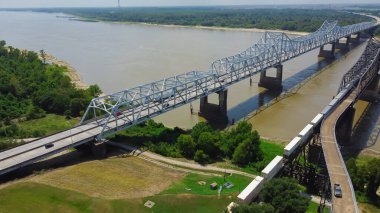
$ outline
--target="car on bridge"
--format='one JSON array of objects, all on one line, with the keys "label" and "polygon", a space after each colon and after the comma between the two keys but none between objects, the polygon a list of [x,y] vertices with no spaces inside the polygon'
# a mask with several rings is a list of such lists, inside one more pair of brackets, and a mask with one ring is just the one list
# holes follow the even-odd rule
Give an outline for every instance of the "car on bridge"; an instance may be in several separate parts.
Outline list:
[{"label": "car on bridge", "polygon": [[45,149],[48,149],[54,147],[54,144],[52,143],[47,144],[45,145]]},{"label": "car on bridge", "polygon": [[341,198],[342,196],[342,190],[340,184],[334,184],[334,196],[337,197]]}]

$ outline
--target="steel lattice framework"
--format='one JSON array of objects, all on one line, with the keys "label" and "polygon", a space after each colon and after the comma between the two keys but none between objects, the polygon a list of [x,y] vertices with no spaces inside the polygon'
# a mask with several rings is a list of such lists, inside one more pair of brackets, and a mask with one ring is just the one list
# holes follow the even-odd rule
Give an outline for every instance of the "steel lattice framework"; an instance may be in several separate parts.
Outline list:
[{"label": "steel lattice framework", "polygon": [[357,90],[357,98],[360,94],[379,71],[380,65],[380,43],[377,39],[372,38],[368,43],[366,48],[361,56],[355,65],[344,75],[339,88],[338,93],[342,91],[342,90],[356,88]]},{"label": "steel lattice framework", "polygon": [[246,50],[236,55],[224,58],[216,61],[211,64],[211,70],[206,72],[198,71],[193,71],[189,72],[122,91],[93,99],[89,105],[82,119],[81,124],[95,120],[98,125],[103,126],[98,138],[100,140],[107,135],[113,134],[117,132],[195,100],[225,89],[227,86],[240,81],[281,63],[317,48],[353,34],[377,26],[375,22],[366,22],[342,27],[338,25],[337,21],[325,21],[319,29],[313,33],[303,36],[292,38],[285,33],[271,32],[265,32],[258,42]]}]

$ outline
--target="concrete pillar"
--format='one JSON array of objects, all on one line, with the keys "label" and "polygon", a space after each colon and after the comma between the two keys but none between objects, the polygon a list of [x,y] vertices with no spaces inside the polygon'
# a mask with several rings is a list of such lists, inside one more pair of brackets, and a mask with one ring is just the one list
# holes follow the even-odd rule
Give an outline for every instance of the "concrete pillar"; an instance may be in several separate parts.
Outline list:
[{"label": "concrete pillar", "polygon": [[105,142],[101,141],[102,142],[94,142],[90,144],[91,150],[92,153],[94,157],[98,159],[102,159],[106,157],[106,146]]},{"label": "concrete pillar", "polygon": [[359,32],[355,34],[357,36],[354,38],[351,37],[350,42],[352,43],[356,43],[360,42],[361,33]]},{"label": "concrete pillar", "polygon": [[347,50],[349,46],[350,38],[350,36],[348,36],[344,39],[346,39],[344,43],[340,43],[340,41],[339,39],[336,43],[336,49]]},{"label": "concrete pillar", "polygon": [[332,45],[331,50],[325,50],[323,45],[322,47],[321,45],[320,50],[318,57],[328,58],[332,59],[330,58],[335,58],[335,52],[336,46],[336,42],[332,42],[331,45],[331,47]]},{"label": "concrete pillar", "polygon": [[200,99],[200,108],[199,115],[209,120],[221,120],[226,121],[228,120],[227,115],[227,106],[228,90],[224,90],[217,92],[218,94],[218,104],[208,103],[208,97],[204,97]]},{"label": "concrete pillar", "polygon": [[208,111],[207,110],[208,100],[208,96],[204,96],[206,97],[202,97],[200,100],[200,112]]},{"label": "concrete pillar", "polygon": [[219,97],[219,111],[221,115],[223,115],[227,116],[227,98],[228,90],[224,90],[219,92],[218,91]]},{"label": "concrete pillar", "polygon": [[337,123],[336,130],[336,135],[338,143],[339,144],[343,146],[348,146],[352,144],[351,138],[353,126],[354,119],[355,113],[355,108],[352,106],[350,106],[343,114],[340,118]]},{"label": "concrete pillar", "polygon": [[281,64],[275,66],[276,70],[276,77],[270,77],[266,76],[266,70],[260,73],[260,81],[258,85],[261,87],[268,88],[266,89],[282,90],[282,79],[283,65]]}]

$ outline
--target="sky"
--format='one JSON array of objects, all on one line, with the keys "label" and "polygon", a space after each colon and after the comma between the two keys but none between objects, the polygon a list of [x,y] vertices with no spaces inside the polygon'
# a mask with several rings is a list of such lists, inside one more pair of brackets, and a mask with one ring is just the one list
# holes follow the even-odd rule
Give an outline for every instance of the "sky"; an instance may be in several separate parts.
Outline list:
[{"label": "sky", "polygon": [[[316,4],[314,3],[323,4],[342,4],[359,3],[380,3],[379,0],[333,0],[321,0],[317,1],[313,0],[120,0],[121,6],[190,6],[222,5],[266,5],[271,4],[275,5],[284,4]],[[44,7],[112,7],[117,5],[117,0],[0,0],[0,8],[21,8]]]}]

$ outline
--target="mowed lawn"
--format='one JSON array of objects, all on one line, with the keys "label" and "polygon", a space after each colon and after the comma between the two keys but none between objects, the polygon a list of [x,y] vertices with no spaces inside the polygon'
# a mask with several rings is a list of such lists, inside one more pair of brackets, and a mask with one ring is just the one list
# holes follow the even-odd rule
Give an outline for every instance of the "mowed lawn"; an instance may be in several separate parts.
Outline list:
[{"label": "mowed lawn", "polygon": [[185,173],[152,164],[136,157],[128,157],[124,158],[114,157],[102,160],[96,160],[85,162],[62,168],[53,170],[31,178],[30,181],[64,189],[75,191],[93,197],[108,199],[139,198],[154,195],[169,187],[175,181],[181,180],[185,175]]},{"label": "mowed lawn", "polygon": [[[118,158],[114,157],[100,161],[96,160],[53,170],[17,181],[6,186],[0,186],[0,213],[35,212],[52,212],[56,213],[63,212],[67,213],[76,212],[165,212],[222,212],[229,203],[236,200],[236,196],[251,180],[250,178],[234,175],[226,177],[208,176],[182,172],[163,167],[158,167],[154,164],[135,157]],[[219,197],[217,190],[211,190],[209,184],[215,181],[220,185],[227,181],[232,182],[235,186],[230,189],[223,189]],[[148,200],[156,202],[152,209],[147,208],[143,204]],[[205,181],[206,185],[200,185],[198,181]]]},{"label": "mowed lawn", "polygon": [[[188,195],[160,195],[137,199],[108,200],[104,199],[90,197],[84,194],[36,183],[26,182],[18,183],[0,190],[0,204],[2,212],[22,213],[27,212],[32,213],[36,212],[41,213],[49,212],[60,213],[75,213],[92,212],[96,213],[113,212],[117,213],[128,212],[205,212],[221,212],[232,199],[224,195],[220,196]],[[155,202],[155,205],[150,209],[142,205],[148,200]]]},{"label": "mowed lawn", "polygon": [[[224,187],[222,188],[221,195],[226,195],[237,196],[253,179],[248,177],[233,174],[230,176],[221,177],[217,176],[207,176],[195,174],[188,174],[186,177],[179,181],[173,183],[170,188],[160,193],[161,194],[183,194],[206,195],[218,195],[218,191],[220,186],[227,182],[231,182],[234,186],[232,188],[228,189]],[[214,182],[218,184],[218,190],[210,190],[210,184]],[[202,181],[204,185],[200,184]]]}]

